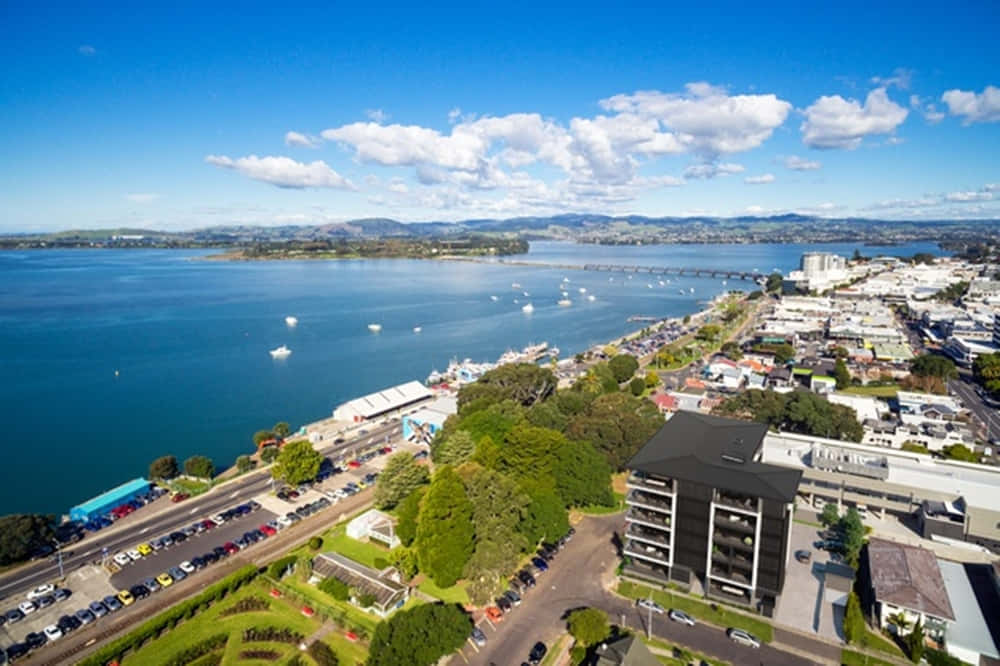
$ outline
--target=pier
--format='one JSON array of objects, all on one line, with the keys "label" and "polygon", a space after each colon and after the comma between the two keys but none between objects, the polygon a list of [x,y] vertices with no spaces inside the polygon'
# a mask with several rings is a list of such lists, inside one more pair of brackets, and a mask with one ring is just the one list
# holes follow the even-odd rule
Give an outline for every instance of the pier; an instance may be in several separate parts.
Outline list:
[{"label": "pier", "polygon": [[[494,261],[484,262],[478,259],[469,260],[483,263],[565,270],[580,270],[600,272],[616,272],[634,274],[669,275],[731,279],[759,282],[767,279],[769,274],[755,270],[751,271],[718,268],[662,266],[647,266],[620,264],[568,264],[500,259]],[[453,260],[466,260],[463,258],[449,258]]]}]

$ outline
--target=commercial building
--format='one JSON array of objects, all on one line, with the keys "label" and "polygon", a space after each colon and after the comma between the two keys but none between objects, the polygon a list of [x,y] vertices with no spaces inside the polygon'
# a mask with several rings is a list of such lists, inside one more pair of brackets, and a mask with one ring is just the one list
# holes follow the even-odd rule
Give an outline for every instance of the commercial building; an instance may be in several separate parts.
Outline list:
[{"label": "commercial building", "polygon": [[629,470],[624,554],[628,560],[623,571],[628,575],[660,583],[671,581],[690,585],[692,576],[697,576],[708,596],[752,607],[770,616],[783,586],[793,504],[802,471],[760,462],[761,448],[767,429],[766,425],[689,412],[679,411],[658,431],[628,463]]},{"label": "commercial building", "polygon": [[405,408],[419,404],[432,398],[433,394],[427,387],[417,381],[411,381],[354,399],[339,406],[333,412],[333,417],[339,421],[360,422],[384,416]]},{"label": "commercial building", "polygon": [[402,424],[403,437],[408,441],[429,445],[434,436],[443,426],[448,417],[457,413],[457,398],[448,395],[439,397],[425,407],[403,417]]},{"label": "commercial building", "polygon": [[830,253],[816,252],[809,252],[802,255],[799,271],[791,271],[784,283],[794,289],[806,291],[823,291],[840,283],[849,280],[851,276],[847,268],[846,258]]},{"label": "commercial building", "polygon": [[113,509],[147,493],[150,489],[151,483],[143,478],[137,478],[108,491],[85,502],[71,508],[69,514],[71,520],[87,521],[109,513]]},{"label": "commercial building", "polygon": [[310,582],[315,583],[332,576],[340,580],[359,596],[351,600],[359,604],[359,597],[369,593],[374,599],[374,603],[366,609],[385,618],[396,609],[403,606],[408,598],[408,587],[393,579],[389,572],[380,572],[356,562],[336,552],[318,554],[313,560],[312,576]]}]

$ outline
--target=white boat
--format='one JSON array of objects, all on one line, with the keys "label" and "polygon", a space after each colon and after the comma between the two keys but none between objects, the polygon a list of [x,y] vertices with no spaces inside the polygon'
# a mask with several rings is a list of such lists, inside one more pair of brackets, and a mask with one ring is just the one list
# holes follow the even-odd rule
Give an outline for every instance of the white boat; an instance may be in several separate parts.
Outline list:
[{"label": "white boat", "polygon": [[523,295],[526,297],[530,296],[529,292],[525,291],[524,290]]},{"label": "white boat", "polygon": [[494,295],[492,295],[491,294],[490,299],[495,302],[498,301],[498,297]]},{"label": "white boat", "polygon": [[530,303],[528,303],[521,308],[524,313],[530,313],[534,311],[534,306]]},{"label": "white boat", "polygon": [[283,345],[269,352],[272,357],[276,359],[287,358],[292,352],[287,346]]},{"label": "white boat", "polygon": [[556,303],[560,306],[567,307],[572,305],[572,304],[571,300],[567,299],[561,299]]},{"label": "white boat", "polygon": [[422,327],[418,326],[417,326],[413,328],[413,332],[415,333],[419,333],[422,331]]},{"label": "white boat", "polygon": [[519,300],[517,299],[513,299],[514,304],[518,304],[519,302]]},{"label": "white boat", "polygon": [[684,289],[679,289],[679,294],[683,295],[686,293],[682,290]]},{"label": "white boat", "polygon": [[562,281],[566,283],[569,283],[570,281],[571,280],[567,277],[564,277]]},{"label": "white boat", "polygon": [[285,316],[285,322],[288,327],[294,327],[298,324],[298,319],[293,316]]},{"label": "white boat", "polygon": [[650,283],[647,283],[647,288],[652,289],[653,287],[654,286]]},{"label": "white boat", "polygon": [[585,287],[580,287],[578,291],[582,294],[586,293],[586,291],[587,291]]},{"label": "white boat", "polygon": [[381,331],[382,329],[382,324],[372,323],[367,326],[368,329],[372,332],[377,333]]},{"label": "white boat", "polygon": [[591,294],[587,296],[587,300],[592,302],[596,300],[596,297],[592,294]]},{"label": "white boat", "polygon": [[692,287],[689,289],[690,293],[694,293],[695,291],[696,290]]},{"label": "white boat", "polygon": [[561,294],[564,298],[568,297],[568,292],[564,291],[562,291]]},{"label": "white boat", "polygon": [[514,289],[520,289],[521,287],[520,283],[515,282],[511,284],[511,288]]},{"label": "white boat", "polygon": [[659,280],[658,284],[662,287],[663,286],[665,286],[665,282],[663,280]]},{"label": "white boat", "polygon": [[722,283],[723,286],[727,285],[727,280],[723,280]]}]

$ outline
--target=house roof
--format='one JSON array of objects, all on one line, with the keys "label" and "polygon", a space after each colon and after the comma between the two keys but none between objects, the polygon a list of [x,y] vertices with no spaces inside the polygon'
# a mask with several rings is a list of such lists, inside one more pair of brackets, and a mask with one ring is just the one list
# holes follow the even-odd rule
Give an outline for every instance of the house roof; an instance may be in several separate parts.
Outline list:
[{"label": "house roof", "polygon": [[868,544],[868,557],[872,583],[877,600],[951,621],[955,618],[936,557],[932,551],[919,547],[871,537]]},{"label": "house roof", "polygon": [[667,394],[658,394],[653,397],[653,401],[658,407],[666,409],[675,409],[677,405],[677,401],[674,396]]},{"label": "house roof", "polygon": [[313,561],[313,574],[325,578],[333,576],[339,579],[350,587],[358,590],[362,593],[370,593],[376,598],[378,605],[384,608],[397,600],[405,592],[406,587],[394,581],[385,578],[377,571],[354,561],[338,553],[329,552],[317,555]]},{"label": "house roof", "polygon": [[597,660],[595,666],[660,666],[660,662],[655,658],[643,642],[632,635],[630,635],[615,641],[601,644],[596,651]]},{"label": "house roof", "polygon": [[768,427],[764,424],[681,411],[674,415],[642,448],[628,463],[629,468],[647,473],[705,484],[754,496],[789,502],[794,499],[802,470],[754,461],[760,449]]}]

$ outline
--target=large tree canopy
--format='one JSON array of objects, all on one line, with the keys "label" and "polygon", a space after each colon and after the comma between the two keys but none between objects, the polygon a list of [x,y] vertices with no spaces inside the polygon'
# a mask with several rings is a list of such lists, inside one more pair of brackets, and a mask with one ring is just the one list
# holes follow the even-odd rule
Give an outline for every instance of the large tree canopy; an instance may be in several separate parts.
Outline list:
[{"label": "large tree canopy", "polygon": [[807,391],[797,391],[787,394],[752,389],[728,399],[719,405],[715,410],[718,414],[757,421],[787,431],[829,438],[860,442],[863,436],[863,429],[853,408],[831,403],[821,396]]},{"label": "large tree canopy", "polygon": [[631,378],[638,369],[639,365],[635,357],[630,354],[619,354],[610,359],[608,366],[616,380],[619,384]]},{"label": "large tree canopy", "polygon": [[404,546],[410,546],[415,539],[421,500],[427,490],[427,486],[421,486],[400,502],[397,506],[396,513],[397,519],[396,534]]},{"label": "large tree canopy", "polygon": [[179,465],[176,457],[172,455],[167,455],[156,459],[149,465],[149,475],[150,479],[163,479],[167,480],[175,478],[179,473]]},{"label": "large tree canopy", "polygon": [[398,611],[387,620],[378,624],[372,639],[367,662],[368,666],[430,666],[438,662],[440,658],[456,650],[464,644],[472,629],[472,619],[458,604],[436,604],[419,604],[411,609]]},{"label": "large tree canopy", "polygon": [[615,502],[610,486],[611,470],[603,456],[588,442],[568,442],[559,449],[551,469],[557,493],[567,506],[580,506],[595,505],[610,506]]},{"label": "large tree canopy", "polygon": [[543,400],[554,392],[558,382],[551,370],[531,363],[504,364],[482,375],[479,380],[460,389],[458,398],[460,411],[468,404],[481,399],[486,399],[492,402],[500,402],[506,400],[513,400],[527,407]]},{"label": "large tree canopy", "polygon": [[284,445],[279,454],[272,469],[272,475],[277,479],[283,480],[291,485],[295,485],[315,479],[318,474],[323,455],[313,449],[312,444],[306,440],[297,440]]},{"label": "large tree canopy", "polygon": [[947,380],[957,377],[957,370],[953,361],[946,357],[934,354],[924,354],[914,358],[911,362],[910,366],[912,374],[923,377],[932,376]]},{"label": "large tree canopy", "polygon": [[525,483],[522,487],[528,496],[529,502],[519,527],[520,532],[530,544],[537,544],[542,541],[551,541],[562,537],[569,529],[568,515],[562,499],[551,489],[534,483]]},{"label": "large tree canopy", "polygon": [[474,542],[474,530],[472,522],[473,508],[460,479],[451,467],[445,466],[437,471],[420,505],[415,542],[420,569],[425,573],[440,587],[450,587],[459,579],[467,562],[472,554]]},{"label": "large tree canopy", "polygon": [[375,502],[378,507],[384,509],[390,509],[394,507],[419,487],[429,482],[429,474],[427,466],[417,462],[409,452],[403,451],[391,456],[379,476],[375,490]]},{"label": "large tree canopy", "polygon": [[54,529],[55,517],[31,514],[17,514],[0,517],[0,567],[29,559],[41,546],[50,544],[54,538]]},{"label": "large tree canopy", "polygon": [[663,424],[662,417],[653,403],[622,392],[617,392],[597,397],[591,402],[583,413],[573,419],[566,430],[568,437],[575,440],[588,441],[603,455],[613,470],[621,469],[627,460],[635,454]]}]

